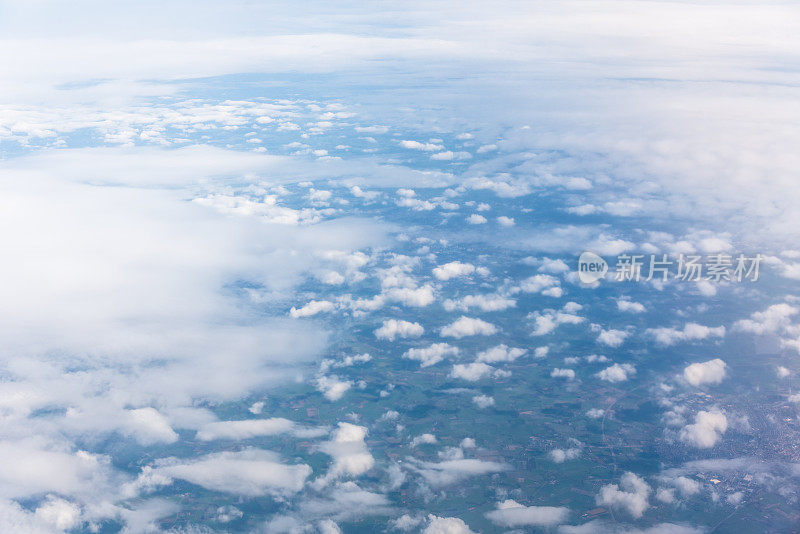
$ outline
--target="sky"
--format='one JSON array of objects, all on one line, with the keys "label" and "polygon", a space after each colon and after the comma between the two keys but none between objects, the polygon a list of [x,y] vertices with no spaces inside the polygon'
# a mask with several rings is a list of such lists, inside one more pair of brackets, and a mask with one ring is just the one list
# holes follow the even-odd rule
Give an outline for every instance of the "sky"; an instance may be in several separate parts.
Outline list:
[{"label": "sky", "polygon": [[[772,407],[771,393],[795,408],[789,380],[797,373],[800,194],[799,16],[794,2],[655,1],[427,2],[90,1],[0,0],[0,251],[0,417],[0,524],[6,532],[368,532],[380,529],[462,534],[553,527],[565,532],[706,532],[715,525],[701,513],[682,518],[680,510],[696,494],[737,510],[746,492],[732,485],[727,495],[697,477],[699,461],[727,461],[719,472],[739,472],[764,432],[749,409]],[[544,384],[549,405],[579,397],[581,380],[596,398],[577,415],[606,422],[615,388],[631,384],[661,411],[639,432],[653,443],[685,446],[681,458],[662,457],[662,471],[617,466],[593,487],[590,504],[610,511],[594,521],[585,502],[545,500],[512,484],[527,459],[512,452],[522,446],[457,435],[417,409],[451,397],[502,429],[513,427],[519,400]],[[580,284],[572,271],[583,249],[610,260],[620,254],[762,254],[766,280],[752,284],[712,284]],[[541,456],[550,468],[594,458],[598,428],[588,426],[585,435],[553,437]],[[782,389],[746,382],[742,349],[784,358],[762,363]],[[786,453],[750,477],[796,485],[798,459]],[[452,485],[492,476],[492,499],[457,494]],[[584,464],[554,481],[558,487],[592,470]],[[372,508],[367,517],[342,513],[343,502]],[[564,414],[530,432],[537,434],[569,420]],[[558,476],[526,464],[527,476]],[[309,408],[292,420],[287,405]],[[750,405],[735,404],[747,384]],[[404,388],[422,375],[419,390]],[[665,361],[641,360],[652,351]]]}]

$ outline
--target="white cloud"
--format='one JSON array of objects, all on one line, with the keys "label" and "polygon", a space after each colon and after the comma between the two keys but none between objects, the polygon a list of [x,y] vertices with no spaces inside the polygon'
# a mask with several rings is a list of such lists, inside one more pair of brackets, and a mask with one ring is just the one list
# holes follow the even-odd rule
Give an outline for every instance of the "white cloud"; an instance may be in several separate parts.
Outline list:
[{"label": "white cloud", "polygon": [[403,358],[419,361],[421,367],[427,367],[433,365],[442,361],[445,357],[454,356],[459,353],[459,349],[446,343],[437,343],[425,348],[414,348],[410,349],[403,354]]},{"label": "white cloud", "polygon": [[469,263],[463,263],[459,261],[455,261],[439,266],[433,269],[433,275],[439,280],[445,281],[457,277],[469,275],[475,272],[475,266]]},{"label": "white cloud", "polygon": [[401,140],[400,145],[405,148],[409,149],[425,151],[436,151],[441,150],[445,147],[441,144],[427,143],[422,143],[417,141],[409,140]]},{"label": "white cloud", "polygon": [[469,295],[457,300],[445,300],[443,304],[444,308],[448,311],[467,311],[471,308],[477,308],[485,312],[500,311],[516,306],[516,300],[500,295],[492,294],[486,295]]},{"label": "white cloud", "polygon": [[451,459],[440,462],[427,462],[409,458],[409,466],[420,474],[428,484],[434,487],[441,487],[453,484],[474,476],[507,471],[510,467],[504,463],[468,458]]},{"label": "white cloud", "polygon": [[618,310],[623,312],[638,313],[642,313],[646,311],[646,308],[640,303],[631,301],[631,300],[623,298],[617,299],[617,304]]},{"label": "white cloud", "polygon": [[519,286],[522,291],[529,293],[541,293],[549,296],[558,297],[562,296],[563,291],[560,287],[560,281],[556,277],[546,274],[537,274],[522,281]]},{"label": "white cloud", "polygon": [[428,515],[428,524],[421,534],[475,534],[464,521],[458,518],[450,517],[440,517],[433,515]]},{"label": "white cloud", "polygon": [[727,366],[723,360],[719,358],[700,363],[694,363],[689,365],[684,369],[683,376],[688,383],[694,386],[699,386],[705,384],[720,384],[725,377]]},{"label": "white cloud", "polygon": [[497,503],[497,509],[486,513],[486,517],[494,523],[508,528],[512,528],[528,526],[547,527],[551,527],[565,522],[569,515],[569,509],[564,507],[538,506],[525,506],[513,500],[510,499],[505,501]]},{"label": "white cloud", "polygon": [[527,351],[526,349],[516,348],[511,348],[504,344],[501,344],[481,352],[477,356],[476,361],[489,363],[504,362],[511,362],[524,355]]},{"label": "white cloud", "polygon": [[347,391],[352,388],[353,382],[346,380],[340,380],[336,375],[318,377],[315,381],[317,389],[322,392],[325,398],[330,401],[333,402],[340,400]]},{"label": "white cloud", "polygon": [[511,227],[515,225],[515,219],[507,216],[500,216],[496,218],[499,225],[506,227]]},{"label": "white cloud", "polygon": [[627,472],[622,475],[619,485],[615,484],[604,485],[596,498],[597,504],[603,506],[610,506],[617,509],[622,509],[629,513],[632,517],[639,518],[649,506],[648,499],[651,489],[649,485],[642,479],[633,473]]},{"label": "white cloud", "polygon": [[333,311],[335,307],[333,303],[328,301],[318,301],[312,300],[302,307],[298,309],[299,308],[292,307],[290,311],[290,316],[294,318],[300,318],[313,316],[320,313]]},{"label": "white cloud", "polygon": [[614,383],[622,382],[628,379],[631,375],[635,374],[636,371],[634,366],[626,363],[620,364],[616,363],[597,373],[597,375],[600,379]]},{"label": "white cloud", "polygon": [[798,313],[798,308],[785,303],[781,303],[769,306],[766,310],[753,313],[750,318],[738,321],[734,324],[734,328],[738,330],[758,334],[763,334],[781,332],[792,323],[790,319]]},{"label": "white cloud", "polygon": [[555,330],[559,325],[566,324],[579,324],[585,320],[583,317],[570,313],[546,311],[544,313],[534,312],[533,316],[535,323],[534,329],[531,335],[540,336],[548,334]]},{"label": "white cloud", "polygon": [[181,479],[213,491],[218,491],[252,497],[268,495],[288,495],[301,491],[312,469],[304,464],[289,465],[281,463],[275,453],[257,449],[247,449],[239,452],[224,452],[211,454],[187,461],[176,459],[161,460],[156,468],[158,473],[174,479]]},{"label": "white cloud", "polygon": [[621,346],[630,333],[626,331],[615,329],[601,329],[597,339],[598,343],[612,347],[617,347]]},{"label": "white cloud", "polygon": [[493,397],[485,395],[479,395],[472,398],[473,403],[479,408],[484,409],[495,405],[495,400]]},{"label": "white cloud", "polygon": [[679,436],[680,440],[690,445],[700,448],[711,448],[719,441],[728,428],[728,423],[726,415],[719,411],[715,410],[709,411],[700,411],[696,414],[694,423],[687,425],[681,429]]},{"label": "white cloud", "polygon": [[575,377],[575,371],[571,369],[555,368],[551,371],[550,376],[556,378],[564,378],[568,380],[573,380]]},{"label": "white cloud", "polygon": [[375,334],[378,339],[384,339],[392,342],[396,337],[405,338],[414,338],[419,337],[424,333],[424,329],[420,324],[402,320],[390,319],[383,322],[382,326],[375,331]]},{"label": "white cloud", "polygon": [[321,481],[326,482],[333,478],[346,475],[357,476],[363,474],[373,467],[374,459],[366,446],[365,439],[368,432],[367,428],[349,423],[340,422],[331,440],[320,445],[318,449],[333,458],[334,462],[325,477]]},{"label": "white cloud", "polygon": [[693,323],[686,323],[682,330],[670,328],[661,328],[649,329],[645,332],[649,334],[661,345],[666,346],[671,346],[679,342],[685,341],[700,340],[712,337],[724,337],[726,328],[724,326],[714,327],[709,327]]},{"label": "white cloud", "polygon": [[497,332],[497,328],[492,324],[477,318],[471,318],[462,316],[449,325],[442,328],[440,333],[444,337],[453,337],[458,339],[466,336],[483,335],[491,335]]},{"label": "white cloud", "polygon": [[485,224],[487,223],[487,219],[483,216],[478,214],[472,214],[467,217],[467,222],[474,225]]},{"label": "white cloud", "polygon": [[567,460],[572,460],[580,457],[582,450],[578,448],[560,449],[556,448],[548,452],[548,458],[555,463],[559,464],[564,462]]},{"label": "white cloud", "polygon": [[413,438],[410,444],[410,447],[415,448],[422,444],[434,444],[439,443],[437,439],[434,435],[429,433],[424,434],[420,435]]},{"label": "white cloud", "polygon": [[455,364],[452,369],[450,375],[452,377],[462,379],[469,381],[476,381],[491,376],[497,377],[500,376],[506,376],[507,372],[495,369],[495,368],[484,363],[477,362],[466,364]]},{"label": "white cloud", "polygon": [[259,419],[224,421],[218,421],[205,424],[197,431],[196,438],[203,441],[209,441],[219,439],[241,440],[255,437],[288,434],[299,437],[314,437],[323,435],[328,432],[323,428],[314,428],[301,426],[294,422],[283,418],[271,418],[269,419]]}]

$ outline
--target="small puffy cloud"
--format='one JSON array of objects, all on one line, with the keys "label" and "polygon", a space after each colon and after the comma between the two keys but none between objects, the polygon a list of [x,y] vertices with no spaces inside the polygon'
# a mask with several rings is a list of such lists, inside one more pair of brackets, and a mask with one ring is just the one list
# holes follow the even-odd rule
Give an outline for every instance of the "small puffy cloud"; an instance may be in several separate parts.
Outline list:
[{"label": "small puffy cloud", "polygon": [[504,344],[501,344],[481,352],[477,356],[476,361],[489,363],[504,362],[511,362],[524,355],[527,351],[526,349],[516,348],[511,348]]},{"label": "small puffy cloud", "polygon": [[480,319],[461,316],[459,319],[441,329],[441,335],[444,337],[453,337],[458,339],[466,336],[483,335],[490,335],[495,334],[498,330],[494,325]]},{"label": "small puffy cloud", "polygon": [[750,318],[738,321],[734,325],[734,329],[757,334],[762,334],[775,333],[783,330],[791,324],[791,318],[799,312],[798,308],[785,303],[780,303],[768,307],[766,310],[753,313]]},{"label": "small puffy cloud", "polygon": [[562,296],[563,292],[560,286],[560,281],[556,277],[546,274],[537,274],[522,281],[519,286],[521,291],[528,293],[539,293],[557,298]]},{"label": "small puffy cloud", "polygon": [[388,300],[401,303],[407,306],[418,307],[424,307],[429,305],[435,301],[435,295],[433,287],[429,285],[425,285],[417,288],[401,287],[397,287],[386,290],[383,294]]},{"label": "small puffy cloud", "polygon": [[459,349],[446,343],[437,343],[424,348],[414,348],[410,349],[403,354],[403,358],[419,361],[422,367],[428,367],[442,361],[445,357],[454,356],[459,353]]},{"label": "small puffy cloud", "polygon": [[505,216],[501,216],[497,217],[497,219],[498,224],[505,227],[510,227],[515,225],[515,221],[513,218]]},{"label": "small puffy cloud", "polygon": [[493,397],[485,395],[479,395],[472,398],[473,403],[479,408],[484,409],[495,405],[495,400]]},{"label": "small puffy cloud", "polygon": [[696,480],[683,476],[679,476],[671,482],[683,497],[689,497],[698,494],[702,487],[701,483]]},{"label": "small puffy cloud", "polygon": [[641,303],[635,302],[625,298],[621,298],[617,300],[617,306],[619,311],[633,313],[642,313],[646,311],[646,308]]},{"label": "small puffy cloud", "polygon": [[699,411],[695,417],[695,422],[682,428],[679,435],[679,439],[683,442],[698,448],[711,448],[719,441],[728,428],[728,422],[725,414],[717,410],[710,411]]},{"label": "small puffy cloud", "polygon": [[474,225],[485,224],[487,223],[487,219],[483,216],[478,214],[471,214],[471,215],[467,217],[467,222]]},{"label": "small puffy cloud", "polygon": [[619,485],[615,484],[604,485],[596,497],[596,503],[601,506],[607,506],[626,511],[634,518],[640,518],[649,506],[648,498],[651,491],[650,486],[642,479],[632,472],[627,472],[622,475]]},{"label": "small puffy cloud", "polygon": [[445,281],[457,277],[470,275],[475,272],[475,266],[469,263],[463,263],[459,261],[455,261],[437,267],[433,269],[433,275],[439,280]]},{"label": "small puffy cloud", "polygon": [[440,144],[428,143],[422,143],[417,141],[411,140],[401,140],[399,144],[403,147],[408,149],[425,151],[429,151],[433,152],[442,150],[444,146]]},{"label": "small puffy cloud", "polygon": [[501,311],[516,306],[516,300],[500,295],[492,294],[486,295],[468,295],[458,300],[445,300],[443,304],[444,308],[448,311],[453,311],[458,310],[463,311],[467,311],[471,308],[477,308],[484,312]]},{"label": "small puffy cloud", "polygon": [[320,445],[320,451],[332,457],[334,462],[323,480],[328,480],[342,475],[359,476],[373,467],[374,459],[366,447],[365,440],[368,430],[364,427],[344,422],[340,422],[331,440]]},{"label": "small puffy cloud", "polygon": [[605,413],[605,409],[591,408],[593,409],[589,409],[586,413],[587,417],[591,418],[592,419],[598,419],[603,417]]},{"label": "small puffy cloud", "polygon": [[299,308],[292,307],[290,311],[290,317],[297,318],[309,317],[320,313],[333,311],[335,307],[333,303],[325,300],[320,301],[312,300],[302,307],[298,309]]},{"label": "small puffy cloud", "polygon": [[712,337],[724,337],[726,330],[724,326],[714,327],[709,327],[695,323],[687,323],[682,330],[670,328],[663,328],[649,329],[645,332],[653,337],[658,344],[664,346],[671,346],[679,342],[686,341],[700,340]]},{"label": "small puffy cloud", "polygon": [[384,339],[392,342],[396,337],[404,338],[414,338],[419,337],[424,333],[424,329],[420,324],[402,320],[390,319],[383,322],[382,326],[375,331],[375,336],[379,339]]},{"label": "small puffy cloud", "polygon": [[532,335],[536,336],[540,336],[548,334],[555,330],[560,324],[579,324],[586,319],[572,313],[547,311],[543,313],[535,312],[533,318],[535,323]]},{"label": "small puffy cloud", "polygon": [[785,367],[781,366],[777,366],[776,373],[779,378],[784,378],[789,377],[791,373],[790,370]]},{"label": "small puffy cloud", "polygon": [[439,462],[426,462],[410,458],[408,466],[418,472],[425,480],[429,484],[434,487],[442,487],[462,481],[470,477],[506,471],[510,468],[507,464],[470,458],[458,458],[450,459]]},{"label": "small puffy cloud", "polygon": [[469,152],[463,151],[456,152],[450,151],[444,151],[432,155],[429,157],[433,160],[443,161],[462,160],[470,159],[472,156]]},{"label": "small puffy cloud", "polygon": [[525,506],[511,499],[497,503],[497,509],[487,513],[486,517],[496,524],[504,527],[511,528],[530,526],[543,527],[551,527],[565,522],[569,515],[569,509],[564,507],[538,506]]},{"label": "small puffy cloud", "polygon": [[428,515],[428,524],[421,534],[475,534],[464,521],[458,518],[450,517],[440,517],[433,515]]},{"label": "small puffy cloud", "polygon": [[705,384],[719,384],[725,378],[727,366],[723,360],[718,358],[704,362],[691,364],[684,369],[683,376],[688,383],[696,387]]},{"label": "small puffy cloud", "polygon": [[575,377],[575,373],[573,369],[554,368],[551,372],[550,376],[556,378],[564,378],[568,380],[573,380]]},{"label": "small puffy cloud", "polygon": [[604,345],[615,348],[621,346],[625,339],[630,335],[627,331],[615,329],[611,329],[607,330],[601,329],[597,338],[597,342]]},{"label": "small puffy cloud", "polygon": [[413,438],[410,444],[411,448],[415,448],[422,444],[434,444],[439,443],[437,439],[434,435],[429,433],[424,434],[420,435]]},{"label": "small puffy cloud", "polygon": [[614,383],[622,382],[628,379],[630,375],[634,375],[636,371],[634,366],[630,364],[616,364],[616,363],[601,371],[596,374],[600,379]]},{"label": "small puffy cloud", "polygon": [[476,381],[489,376],[499,377],[502,376],[508,376],[507,372],[495,369],[495,368],[484,363],[477,362],[466,364],[458,364],[454,365],[450,373],[450,377],[457,378],[469,381]]},{"label": "small puffy cloud", "polygon": [[548,452],[548,456],[551,461],[558,464],[562,463],[567,460],[571,460],[580,457],[581,452],[581,448],[576,448],[562,449],[558,448],[552,450]]},{"label": "small puffy cloud", "polygon": [[352,386],[352,382],[340,380],[337,376],[323,376],[316,379],[316,386],[318,391],[322,392],[325,398],[330,401],[333,402],[340,400],[346,391],[347,392]]}]

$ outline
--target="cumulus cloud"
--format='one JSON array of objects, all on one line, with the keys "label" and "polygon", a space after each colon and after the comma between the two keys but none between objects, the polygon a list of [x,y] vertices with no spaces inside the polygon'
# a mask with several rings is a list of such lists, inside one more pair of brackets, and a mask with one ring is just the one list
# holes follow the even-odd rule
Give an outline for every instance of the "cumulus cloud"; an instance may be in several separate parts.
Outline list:
[{"label": "cumulus cloud", "polygon": [[615,348],[621,346],[630,334],[629,332],[623,330],[613,329],[600,329],[600,332],[597,338],[597,342],[604,345]]},{"label": "cumulus cloud", "polygon": [[564,507],[538,506],[525,506],[513,500],[510,499],[497,503],[496,509],[485,514],[494,523],[508,528],[512,528],[528,526],[547,527],[551,527],[565,522],[569,515],[569,509]]},{"label": "cumulus cloud", "polygon": [[334,461],[324,478],[319,480],[325,482],[340,476],[358,476],[363,474],[373,467],[375,462],[366,445],[365,440],[368,430],[364,427],[344,422],[339,422],[331,440],[323,443],[319,446],[319,450],[332,457]]},{"label": "cumulus cloud", "polygon": [[720,384],[726,375],[727,366],[723,360],[717,358],[706,362],[689,364],[684,370],[683,375],[685,380],[690,384],[696,387],[705,384]]},{"label": "cumulus cloud", "polygon": [[510,373],[500,370],[481,362],[475,362],[467,364],[457,364],[453,366],[450,375],[451,377],[470,381],[476,381],[490,376],[495,377],[501,377],[508,376]]},{"label": "cumulus cloud", "polygon": [[424,348],[414,348],[410,349],[403,354],[403,358],[419,361],[421,367],[427,367],[438,363],[446,357],[458,355],[459,349],[446,343],[437,343]]},{"label": "cumulus cloud", "polygon": [[424,534],[475,534],[464,521],[458,518],[450,517],[440,517],[433,515],[428,515],[428,524],[422,532]]},{"label": "cumulus cloud", "polygon": [[449,325],[442,328],[440,332],[443,337],[453,337],[459,339],[463,337],[479,335],[492,335],[498,331],[494,325],[480,319],[462,316]]},{"label": "cumulus cloud", "polygon": [[734,323],[734,328],[738,330],[758,334],[764,334],[780,332],[790,325],[792,318],[800,311],[797,307],[784,303],[781,303],[769,306],[766,310],[753,313],[749,319],[740,320]]},{"label": "cumulus cloud", "polygon": [[432,272],[435,277],[439,280],[445,281],[457,277],[469,275],[475,272],[475,266],[469,263],[465,263],[458,261],[454,261],[434,268]]},{"label": "cumulus cloud", "polygon": [[467,311],[471,308],[477,308],[484,312],[501,311],[516,306],[516,300],[499,295],[493,295],[468,295],[460,299],[454,300],[449,299],[444,301],[443,306],[448,311]]},{"label": "cumulus cloud", "polygon": [[548,334],[552,332],[559,326],[563,324],[580,324],[586,319],[573,313],[562,312],[558,312],[550,310],[542,313],[538,312],[534,312],[533,317],[535,323],[532,335],[536,336],[540,336]]},{"label": "cumulus cloud", "polygon": [[537,274],[526,279],[521,282],[519,287],[523,292],[532,293],[540,293],[547,296],[556,297],[561,297],[563,293],[559,279],[553,276],[546,274]]},{"label": "cumulus cloud", "polygon": [[481,352],[477,356],[476,361],[488,363],[507,362],[511,362],[524,355],[528,352],[526,349],[516,348],[511,348],[504,344],[501,344]]},{"label": "cumulus cloud", "polygon": [[650,334],[655,340],[659,344],[663,346],[671,346],[679,342],[686,341],[700,340],[708,338],[718,337],[719,338],[724,337],[726,330],[724,326],[714,327],[709,327],[695,323],[687,323],[682,330],[670,328],[661,328],[649,329],[645,332]]},{"label": "cumulus cloud", "polygon": [[636,373],[636,370],[634,366],[626,363],[620,364],[616,363],[599,372],[596,375],[602,380],[614,383],[625,381],[632,375]]},{"label": "cumulus cloud", "polygon": [[470,477],[506,471],[511,468],[505,463],[468,458],[460,458],[447,460],[440,462],[426,462],[411,458],[408,465],[420,474],[427,483],[434,487],[444,487],[465,480]]},{"label": "cumulus cloud", "polygon": [[384,339],[392,342],[396,337],[404,338],[413,338],[420,337],[424,332],[424,328],[418,323],[414,323],[403,320],[390,319],[383,322],[382,326],[375,331],[375,336],[379,339]]},{"label": "cumulus cloud", "polygon": [[330,401],[333,402],[340,400],[343,396],[353,385],[351,381],[347,380],[340,380],[336,375],[318,377],[315,382],[318,391],[322,392],[325,398]]},{"label": "cumulus cloud", "polygon": [[604,485],[596,497],[596,501],[598,505],[607,506],[626,511],[634,518],[640,518],[649,506],[648,498],[651,492],[650,486],[641,478],[631,472],[627,472],[622,475],[619,484],[612,484]]},{"label": "cumulus cloud", "polygon": [[710,448],[717,444],[728,427],[728,421],[725,414],[717,410],[699,411],[695,417],[694,423],[687,425],[680,430],[679,439],[683,442],[698,448]]},{"label": "cumulus cloud", "polygon": [[313,316],[320,313],[333,311],[335,307],[333,303],[328,301],[318,301],[312,300],[302,307],[298,308],[292,307],[290,311],[290,316],[294,318],[300,318]]},{"label": "cumulus cloud", "polygon": [[485,395],[479,395],[472,398],[473,403],[479,408],[484,409],[495,405],[495,400],[493,397]]},{"label": "cumulus cloud", "polygon": [[571,369],[555,368],[551,371],[550,376],[556,378],[564,378],[568,380],[573,380],[575,377],[575,371]]}]

